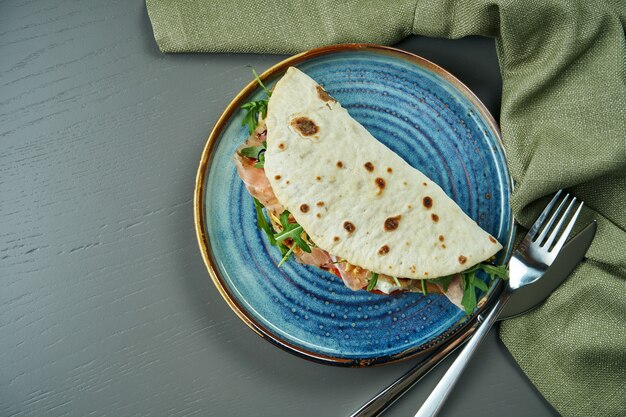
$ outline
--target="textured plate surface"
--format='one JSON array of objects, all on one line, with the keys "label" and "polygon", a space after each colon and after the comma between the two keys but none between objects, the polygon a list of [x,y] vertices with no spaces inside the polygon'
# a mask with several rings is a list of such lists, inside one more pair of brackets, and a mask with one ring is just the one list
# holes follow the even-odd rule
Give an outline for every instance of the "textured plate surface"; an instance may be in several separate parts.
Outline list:
[{"label": "textured plate surface", "polygon": [[[196,187],[196,223],[199,241],[207,267],[218,289],[239,317],[263,337],[293,353],[321,362],[354,366],[384,363],[401,359],[435,348],[451,338],[463,336],[464,327],[470,320],[444,297],[437,295],[405,294],[386,296],[348,290],[340,279],[329,273],[291,261],[277,268],[281,255],[256,227],[256,217],[252,200],[235,171],[231,156],[247,136],[247,128],[240,126],[243,115],[238,106],[247,101],[263,98],[265,94],[252,83],[237,96],[219,120],[210,137],[202,157]],[[502,263],[508,256],[512,234],[512,219],[509,204],[511,186],[497,127],[485,108],[467,88],[445,71],[424,59],[390,48],[368,45],[345,45],[322,48],[295,56],[276,65],[261,75],[269,88],[290,65],[295,65],[318,82],[379,140],[439,184],[464,211],[506,247],[499,256]]]}]

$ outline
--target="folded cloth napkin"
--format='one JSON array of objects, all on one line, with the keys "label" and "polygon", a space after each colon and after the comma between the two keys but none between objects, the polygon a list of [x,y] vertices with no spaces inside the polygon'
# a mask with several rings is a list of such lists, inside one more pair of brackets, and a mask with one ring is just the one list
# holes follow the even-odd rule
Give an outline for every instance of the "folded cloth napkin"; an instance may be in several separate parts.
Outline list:
[{"label": "folded cloth napkin", "polygon": [[563,416],[626,416],[626,58],[625,49],[626,0],[394,0],[335,1],[331,0],[241,0],[146,0],[156,40],[162,52],[234,52],[289,53],[333,43],[360,42],[391,44],[411,34],[451,38],[479,35],[495,38],[503,82],[501,126],[508,162],[516,186],[511,201],[516,219],[528,228],[546,202],[546,196],[564,187],[586,203],[582,224],[593,218],[598,220],[598,234],[584,261],[571,276],[540,308],[522,317],[504,322],[500,331],[501,338],[535,386]]}]

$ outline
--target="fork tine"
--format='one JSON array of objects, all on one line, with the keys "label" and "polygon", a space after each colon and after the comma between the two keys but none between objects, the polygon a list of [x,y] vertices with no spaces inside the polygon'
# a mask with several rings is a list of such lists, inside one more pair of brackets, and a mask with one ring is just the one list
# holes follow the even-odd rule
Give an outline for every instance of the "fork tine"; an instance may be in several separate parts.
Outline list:
[{"label": "fork tine", "polygon": [[567,239],[579,215],[584,204],[584,202],[580,202],[580,204],[569,222],[566,227],[561,236],[555,245],[551,252],[554,256],[560,251]]},{"label": "fork tine", "polygon": [[562,192],[562,190],[559,190],[552,199],[541,214],[537,219],[527,234],[525,239],[530,239],[534,238],[534,237],[541,227],[546,218]]},{"label": "fork tine", "polygon": [[556,238],[561,228],[566,220],[569,213],[571,209],[576,201],[576,197],[574,197],[568,205],[564,212],[560,218],[557,224],[550,232],[546,240],[542,245],[548,250]]},{"label": "fork tine", "polygon": [[561,210],[569,198],[569,194],[566,194],[565,196],[552,215],[545,225],[542,231],[536,239],[535,241],[541,245],[543,241],[552,227],[554,223],[559,216]]}]

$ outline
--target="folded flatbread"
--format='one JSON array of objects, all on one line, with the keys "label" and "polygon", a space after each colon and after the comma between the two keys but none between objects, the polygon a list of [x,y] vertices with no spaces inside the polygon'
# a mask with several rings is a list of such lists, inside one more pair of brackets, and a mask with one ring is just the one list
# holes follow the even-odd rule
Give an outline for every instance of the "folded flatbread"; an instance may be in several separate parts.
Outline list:
[{"label": "folded flatbread", "polygon": [[478,226],[439,186],[376,139],[315,81],[292,66],[275,86],[269,102],[266,121],[267,133],[267,150],[265,154],[265,173],[278,202],[289,211],[316,245],[331,254],[369,271],[396,277],[416,279],[429,279],[455,274],[491,257],[503,248],[497,240]]}]

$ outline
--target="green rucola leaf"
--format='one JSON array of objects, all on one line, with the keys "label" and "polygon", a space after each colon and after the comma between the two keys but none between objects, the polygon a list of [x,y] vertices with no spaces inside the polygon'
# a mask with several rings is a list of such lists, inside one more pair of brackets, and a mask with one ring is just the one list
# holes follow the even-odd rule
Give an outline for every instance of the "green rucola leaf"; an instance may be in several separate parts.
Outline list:
[{"label": "green rucola leaf", "polygon": [[260,145],[258,146],[247,147],[240,150],[239,153],[243,156],[256,159],[258,160],[261,153],[265,151],[267,149],[263,146]]},{"label": "green rucola leaf", "polygon": [[246,110],[246,114],[242,120],[242,126],[247,124],[249,133],[251,135],[257,127],[259,119],[259,114],[263,118],[265,118],[267,111],[268,99],[262,99],[260,100],[247,102],[241,106],[241,110],[242,109]]},{"label": "green rucola leaf", "polygon": [[264,90],[268,97],[272,96],[271,95],[271,93],[266,87],[260,78],[260,77],[254,68],[252,68],[252,72],[255,78],[255,79],[259,85]]},{"label": "green rucola leaf", "polygon": [[284,229],[287,229],[289,226],[289,217],[290,213],[288,210],[284,210],[280,215],[279,217],[279,221],[281,225]]},{"label": "green rucola leaf", "polygon": [[279,268],[281,267],[283,263],[287,261],[290,257],[292,253],[296,246],[295,243],[284,255],[283,257],[277,266]]},{"label": "green rucola leaf", "polygon": [[476,278],[474,282],[475,287],[481,290],[482,291],[487,291],[488,289],[488,287],[486,283],[480,279]]},{"label": "green rucola leaf", "polygon": [[277,243],[277,247],[278,247],[280,251],[283,256],[286,255],[290,248],[285,245],[286,244],[281,243]]},{"label": "green rucola leaf", "polygon": [[461,303],[464,308],[467,315],[471,314],[475,309],[477,304],[476,300],[475,287],[475,280],[474,271],[464,275],[464,290],[462,299]]},{"label": "green rucola leaf", "polygon": [[502,265],[496,266],[488,264],[479,264],[478,266],[491,276],[491,279],[495,279],[493,278],[496,277],[506,280],[508,279],[508,275],[506,265]]},{"label": "green rucola leaf", "polygon": [[264,207],[261,202],[254,197],[254,204],[257,216],[257,227],[261,230],[263,230],[268,237],[269,243],[276,246],[276,241],[274,237],[274,231],[271,225],[266,218],[263,209]]},{"label": "green rucola leaf", "polygon": [[283,228],[281,232],[275,234],[274,237],[277,242],[281,242],[290,237],[294,242],[295,245],[305,252],[310,253],[311,249],[307,242],[302,238],[303,228],[297,223],[289,223],[289,218],[290,212],[286,210],[280,215],[279,220]]},{"label": "green rucola leaf", "polygon": [[258,160],[254,165],[254,167],[259,168],[264,168],[265,158],[265,151],[264,151],[259,154]]},{"label": "green rucola leaf", "polygon": [[274,236],[277,242],[283,242],[285,239],[290,238],[294,238],[293,236],[299,233],[302,233],[302,227],[298,225],[297,226],[292,228],[290,227],[285,228],[281,231],[275,234]]},{"label": "green rucola leaf", "polygon": [[441,285],[444,293],[447,292],[448,288],[454,277],[454,275],[449,275],[451,276],[446,276],[434,279],[432,279],[432,282]]},{"label": "green rucola leaf", "polygon": [[374,273],[372,272],[366,289],[368,290],[366,291],[372,291],[375,287],[377,283],[379,275],[378,273]]}]

